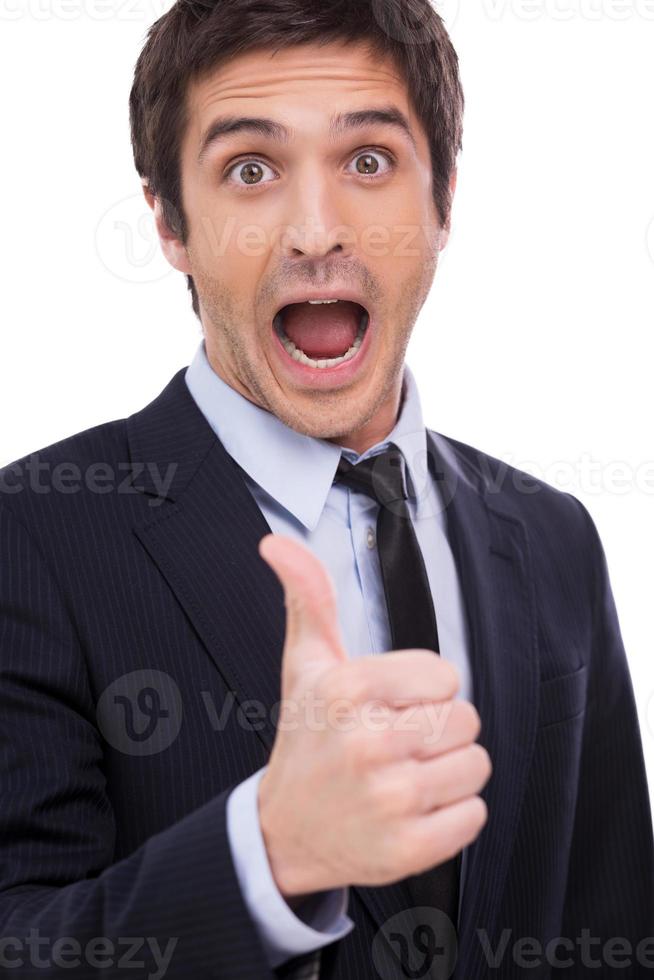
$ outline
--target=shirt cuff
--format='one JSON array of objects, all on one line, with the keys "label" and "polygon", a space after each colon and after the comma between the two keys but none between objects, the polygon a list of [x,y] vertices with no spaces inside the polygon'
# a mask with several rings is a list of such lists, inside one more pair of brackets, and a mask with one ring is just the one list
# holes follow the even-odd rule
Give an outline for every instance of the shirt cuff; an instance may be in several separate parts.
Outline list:
[{"label": "shirt cuff", "polygon": [[244,900],[256,925],[271,968],[275,968],[290,958],[319,949],[347,935],[354,927],[354,923],[346,914],[348,899],[348,888],[342,888],[313,893],[293,911],[279,891],[273,877],[260,827],[258,812],[258,785],[265,771],[265,766],[236,786],[227,799],[227,831],[234,864]]}]

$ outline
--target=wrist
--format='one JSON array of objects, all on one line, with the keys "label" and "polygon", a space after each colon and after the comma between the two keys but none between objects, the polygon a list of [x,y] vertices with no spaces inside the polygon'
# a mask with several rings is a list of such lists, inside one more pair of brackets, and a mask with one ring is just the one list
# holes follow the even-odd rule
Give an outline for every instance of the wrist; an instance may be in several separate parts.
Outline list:
[{"label": "wrist", "polygon": [[295,877],[287,853],[283,836],[278,829],[279,822],[275,820],[265,772],[259,784],[257,798],[258,815],[262,838],[264,843],[270,868],[276,887],[291,909],[295,910],[312,892],[307,890],[306,884],[302,885]]}]

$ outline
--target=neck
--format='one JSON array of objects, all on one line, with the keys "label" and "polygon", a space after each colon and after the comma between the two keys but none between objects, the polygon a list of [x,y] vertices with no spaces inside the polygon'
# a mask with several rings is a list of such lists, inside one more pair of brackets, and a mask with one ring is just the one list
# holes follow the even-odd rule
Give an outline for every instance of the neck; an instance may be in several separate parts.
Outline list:
[{"label": "neck", "polygon": [[348,448],[361,455],[373,446],[385,440],[396,425],[400,415],[404,401],[405,391],[403,376],[402,375],[393,393],[392,399],[386,402],[371,420],[367,424],[355,431],[327,439],[343,448]]}]

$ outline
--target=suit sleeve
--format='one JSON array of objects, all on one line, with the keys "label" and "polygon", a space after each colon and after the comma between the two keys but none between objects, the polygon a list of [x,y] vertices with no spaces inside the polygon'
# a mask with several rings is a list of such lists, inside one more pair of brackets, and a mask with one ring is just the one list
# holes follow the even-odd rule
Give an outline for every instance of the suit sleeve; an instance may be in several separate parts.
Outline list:
[{"label": "suit sleeve", "polygon": [[114,863],[115,822],[103,775],[103,753],[82,647],[56,581],[27,530],[0,504],[0,973],[25,978],[94,978],[165,977],[169,980],[206,977],[251,980],[273,980],[257,932],[243,900],[229,847],[226,804],[232,786],[173,825],[148,839],[133,854]]},{"label": "suit sleeve", "polygon": [[265,771],[265,766],[236,787],[229,797],[227,808],[227,827],[232,854],[242,893],[258,930],[270,967],[276,968],[293,958],[316,951],[328,944],[344,937],[354,928],[354,924],[345,913],[348,899],[348,888],[340,888],[316,893],[308,897],[295,912],[291,910],[275,883],[268,859],[258,817],[257,801],[258,785]]},{"label": "suit sleeve", "polygon": [[[635,698],[611,586],[604,550],[592,519],[581,503],[573,497],[583,513],[588,529],[595,584],[589,682],[577,800],[561,935],[576,944],[575,967],[555,970],[559,977],[583,978],[592,976],[632,978],[651,977],[654,966],[654,845],[648,787]],[[580,959],[580,942],[586,932],[602,941],[591,946],[587,963]]]}]

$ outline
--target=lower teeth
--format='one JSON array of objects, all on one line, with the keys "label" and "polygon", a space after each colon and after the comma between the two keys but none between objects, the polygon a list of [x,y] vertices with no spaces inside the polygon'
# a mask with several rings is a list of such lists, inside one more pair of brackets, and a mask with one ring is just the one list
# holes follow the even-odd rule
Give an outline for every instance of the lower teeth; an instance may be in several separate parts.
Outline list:
[{"label": "lower teeth", "polygon": [[290,340],[283,331],[280,313],[275,317],[274,324],[282,344],[289,355],[298,362],[314,368],[330,368],[353,358],[357,353],[361,345],[369,320],[368,314],[364,313],[352,346],[342,356],[324,359],[313,359],[309,357]]}]

